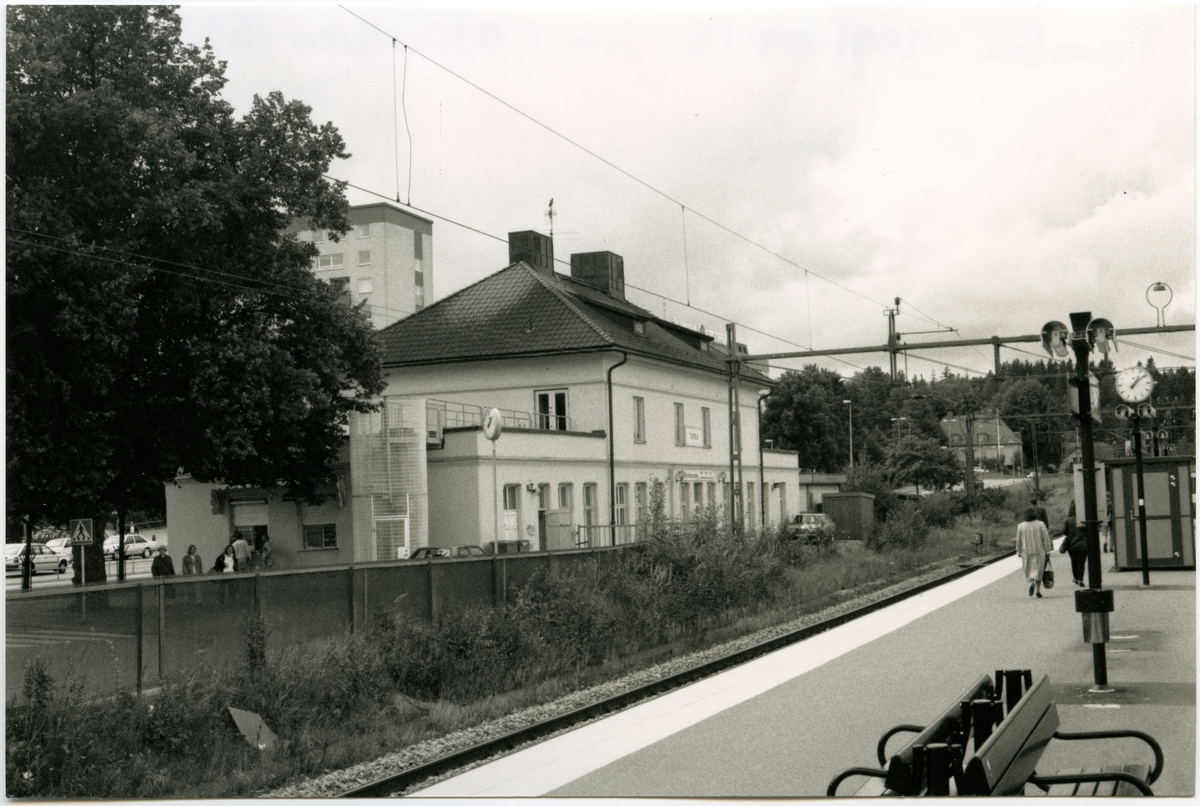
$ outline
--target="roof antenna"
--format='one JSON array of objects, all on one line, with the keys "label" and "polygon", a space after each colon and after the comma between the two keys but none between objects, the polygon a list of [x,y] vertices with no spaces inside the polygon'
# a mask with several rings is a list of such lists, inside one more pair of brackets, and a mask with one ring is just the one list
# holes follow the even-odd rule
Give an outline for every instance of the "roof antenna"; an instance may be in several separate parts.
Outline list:
[{"label": "roof antenna", "polygon": [[550,222],[549,233],[551,240],[553,237],[553,224],[556,213],[553,208],[554,200],[552,197],[549,202],[548,209],[546,215]]}]

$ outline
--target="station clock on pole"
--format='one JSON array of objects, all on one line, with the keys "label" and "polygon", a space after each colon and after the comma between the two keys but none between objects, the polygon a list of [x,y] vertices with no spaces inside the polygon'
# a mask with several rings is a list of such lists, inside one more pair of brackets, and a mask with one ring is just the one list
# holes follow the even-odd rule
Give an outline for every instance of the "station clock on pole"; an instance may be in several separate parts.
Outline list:
[{"label": "station clock on pole", "polygon": [[1155,385],[1155,381],[1147,368],[1140,366],[1135,366],[1120,371],[1116,377],[1116,392],[1121,399],[1128,403],[1140,403],[1149,399]]}]

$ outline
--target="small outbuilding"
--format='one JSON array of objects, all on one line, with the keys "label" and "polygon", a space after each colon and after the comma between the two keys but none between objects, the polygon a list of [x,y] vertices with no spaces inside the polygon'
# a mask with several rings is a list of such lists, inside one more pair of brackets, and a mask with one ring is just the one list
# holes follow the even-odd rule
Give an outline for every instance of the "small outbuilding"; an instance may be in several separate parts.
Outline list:
[{"label": "small outbuilding", "polygon": [[842,493],[826,493],[822,498],[823,510],[834,522],[840,539],[864,540],[870,533],[874,523],[874,495],[863,492],[844,492]]}]

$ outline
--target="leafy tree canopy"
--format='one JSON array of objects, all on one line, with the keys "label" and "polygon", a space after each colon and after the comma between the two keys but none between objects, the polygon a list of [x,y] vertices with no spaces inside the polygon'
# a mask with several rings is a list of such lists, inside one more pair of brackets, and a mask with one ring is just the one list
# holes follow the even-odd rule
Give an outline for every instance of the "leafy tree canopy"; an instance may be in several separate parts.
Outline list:
[{"label": "leafy tree canopy", "polygon": [[799,451],[799,466],[829,473],[846,466],[849,449],[848,407],[841,402],[848,398],[843,379],[833,371],[810,365],[799,371],[787,371],[779,379],[772,395],[766,400],[763,416],[763,437],[774,439],[778,447]]},{"label": "leafy tree canopy", "polygon": [[963,479],[963,469],[954,454],[935,440],[917,436],[904,436],[890,444],[887,454],[887,467],[895,484],[915,484],[918,488],[933,489],[943,489]]},{"label": "leafy tree canopy", "polygon": [[365,411],[383,386],[374,335],[363,313],[346,306],[308,270],[316,248],[282,233],[290,218],[301,217],[338,234],[347,231],[344,187],[322,179],[333,160],[348,157],[336,127],[312,123],[308,106],[275,93],[257,98],[242,119],[221,98],[225,66],[210,50],[181,42],[180,20],[172,7],[11,6],[7,9],[6,202],[8,516],[61,519],[148,505],[181,467],[200,480],[255,485],[286,484],[299,497],[317,501],[336,467],[349,411]]}]

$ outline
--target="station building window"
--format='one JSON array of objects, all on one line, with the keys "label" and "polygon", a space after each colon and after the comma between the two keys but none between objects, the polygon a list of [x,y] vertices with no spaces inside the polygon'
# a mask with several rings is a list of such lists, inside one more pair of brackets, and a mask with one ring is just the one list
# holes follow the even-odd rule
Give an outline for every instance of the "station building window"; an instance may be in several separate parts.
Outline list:
[{"label": "station building window", "polygon": [[563,431],[568,430],[567,399],[567,391],[563,390],[535,391],[535,404],[537,428],[543,430],[556,430]]}]

